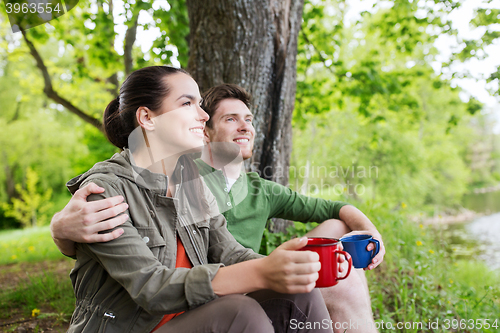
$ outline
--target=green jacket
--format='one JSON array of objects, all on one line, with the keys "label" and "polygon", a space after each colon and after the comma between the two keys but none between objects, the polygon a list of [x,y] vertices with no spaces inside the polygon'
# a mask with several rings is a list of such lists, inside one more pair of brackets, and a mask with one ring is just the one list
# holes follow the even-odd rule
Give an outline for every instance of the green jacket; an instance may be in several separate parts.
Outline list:
[{"label": "green jacket", "polygon": [[[86,173],[69,181],[67,185],[72,193],[91,181],[106,189],[104,193],[91,195],[87,200],[96,200],[121,194],[130,207],[126,213],[131,217],[121,227],[125,230],[122,236],[110,242],[89,244],[76,244],[76,264],[70,275],[76,298],[76,308],[71,319],[69,332],[150,332],[157,324],[164,314],[190,310],[217,298],[211,286],[211,281],[221,266],[262,257],[237,243],[226,227],[226,220],[218,211],[215,199],[206,186],[204,192],[210,207],[209,217],[189,204],[182,187],[183,167],[178,167],[175,171],[181,180],[176,189],[174,198],[165,197],[168,181],[166,176],[131,166],[129,152],[127,149],[120,154],[115,154],[110,160],[98,163]],[[179,236],[194,267],[190,269],[176,267],[176,236]]]}]

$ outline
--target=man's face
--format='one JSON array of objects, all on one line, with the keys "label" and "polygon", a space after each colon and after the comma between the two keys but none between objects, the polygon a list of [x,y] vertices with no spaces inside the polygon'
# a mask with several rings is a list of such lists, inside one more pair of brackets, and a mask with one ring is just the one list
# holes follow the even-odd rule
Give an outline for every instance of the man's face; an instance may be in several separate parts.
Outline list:
[{"label": "man's face", "polygon": [[222,100],[212,117],[212,128],[206,127],[205,130],[205,138],[207,142],[229,142],[237,144],[242,154],[243,159],[245,160],[251,157],[254,143],[255,130],[252,124],[253,116],[247,106],[239,99],[228,99]]}]

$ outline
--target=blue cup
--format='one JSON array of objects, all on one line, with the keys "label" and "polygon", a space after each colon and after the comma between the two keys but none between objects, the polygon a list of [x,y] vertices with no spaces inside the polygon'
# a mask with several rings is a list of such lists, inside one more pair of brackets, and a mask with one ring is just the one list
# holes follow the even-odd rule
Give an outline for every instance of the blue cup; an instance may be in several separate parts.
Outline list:
[{"label": "blue cup", "polygon": [[[371,262],[374,257],[379,253],[380,247],[379,241],[375,239],[370,235],[350,235],[352,236],[341,237],[341,241],[345,251],[351,255],[354,268],[366,268]],[[371,242],[375,244],[375,249],[371,251],[367,251],[365,247]]]}]

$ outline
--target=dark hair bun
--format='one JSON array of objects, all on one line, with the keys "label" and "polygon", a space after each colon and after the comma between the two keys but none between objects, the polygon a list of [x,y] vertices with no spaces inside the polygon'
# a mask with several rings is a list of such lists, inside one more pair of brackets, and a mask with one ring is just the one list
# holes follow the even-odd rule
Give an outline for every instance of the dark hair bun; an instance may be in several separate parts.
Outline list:
[{"label": "dark hair bun", "polygon": [[120,148],[128,147],[128,135],[125,137],[123,137],[123,126],[120,115],[119,110],[120,104],[117,96],[117,98],[110,102],[106,108],[104,113],[103,120],[104,132],[110,142],[114,145]]}]

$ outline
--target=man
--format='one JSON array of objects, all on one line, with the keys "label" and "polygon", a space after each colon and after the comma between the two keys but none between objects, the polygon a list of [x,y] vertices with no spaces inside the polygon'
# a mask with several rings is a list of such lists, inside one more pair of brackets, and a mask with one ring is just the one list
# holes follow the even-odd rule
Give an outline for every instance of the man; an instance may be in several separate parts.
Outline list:
[{"label": "man", "polygon": [[[382,239],[376,228],[364,214],[353,206],[344,203],[303,196],[279,184],[262,179],[255,173],[242,173],[243,160],[251,158],[255,133],[252,123],[253,116],[249,109],[251,96],[243,89],[235,85],[224,84],[210,89],[204,96],[202,107],[210,116],[205,128],[205,140],[208,144],[202,153],[201,158],[195,161],[206,183],[216,198],[220,210],[227,219],[228,228],[238,242],[245,246],[258,251],[265,226],[268,219],[276,217],[305,222],[323,222],[306,236],[339,238],[349,232],[370,234],[381,242],[381,250],[366,269],[371,270],[382,262],[385,251]],[[128,218],[125,214],[117,216],[128,208],[122,197],[118,197],[87,203],[85,198],[91,193],[104,191],[92,184],[78,191],[65,208],[54,216],[51,223],[52,237],[62,252],[68,255],[75,255],[73,241],[82,242],[97,242],[113,240],[121,235],[121,228],[116,228]],[[338,324],[335,332],[376,332],[371,311],[369,296],[363,271],[353,272],[347,279],[332,287],[321,289],[333,322]],[[98,233],[110,229],[115,229],[108,233]],[[368,250],[374,248],[370,243]]]}]

